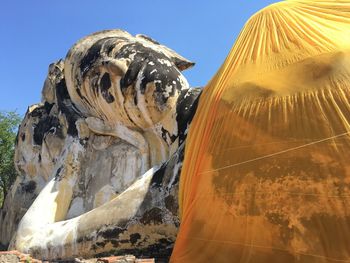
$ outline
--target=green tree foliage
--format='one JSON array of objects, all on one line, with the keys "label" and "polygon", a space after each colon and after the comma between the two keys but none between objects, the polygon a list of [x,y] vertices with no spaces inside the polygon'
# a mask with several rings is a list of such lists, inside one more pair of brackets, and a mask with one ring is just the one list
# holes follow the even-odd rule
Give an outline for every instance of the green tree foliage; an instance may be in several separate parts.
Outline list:
[{"label": "green tree foliage", "polygon": [[19,116],[16,112],[6,112],[0,111],[0,207],[2,207],[3,201],[10,187],[17,177],[17,173],[14,166],[14,154],[15,142],[17,130],[21,120]]}]

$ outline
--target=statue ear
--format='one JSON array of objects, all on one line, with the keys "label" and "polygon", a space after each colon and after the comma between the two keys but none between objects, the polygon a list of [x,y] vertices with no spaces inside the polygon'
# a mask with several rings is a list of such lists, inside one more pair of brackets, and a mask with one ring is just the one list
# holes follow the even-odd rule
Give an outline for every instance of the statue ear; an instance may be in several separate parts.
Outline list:
[{"label": "statue ear", "polygon": [[135,38],[139,38],[151,44],[156,45],[160,48],[161,48],[162,52],[164,53],[171,58],[173,62],[180,71],[182,71],[192,67],[196,64],[195,63],[183,57],[177,53],[173,50],[163,45],[151,38],[145,35],[139,34],[135,36],[137,37]]}]

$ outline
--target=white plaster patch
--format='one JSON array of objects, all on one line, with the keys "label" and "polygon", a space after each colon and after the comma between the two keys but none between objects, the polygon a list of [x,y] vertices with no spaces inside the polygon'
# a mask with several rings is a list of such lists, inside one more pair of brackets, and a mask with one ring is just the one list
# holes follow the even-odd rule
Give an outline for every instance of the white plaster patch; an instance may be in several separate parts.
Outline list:
[{"label": "white plaster patch", "polygon": [[133,61],[136,54],[136,50],[135,52],[130,54],[129,57],[130,60]]},{"label": "white plaster patch", "polygon": [[173,88],[174,87],[170,85],[166,85],[165,87],[165,91],[163,93],[164,97],[167,98],[169,97],[171,92],[172,92]]},{"label": "white plaster patch", "polygon": [[159,59],[157,60],[161,63],[159,64],[163,64],[164,66],[164,64],[170,67],[172,67],[173,66],[171,62],[169,60],[165,59]]}]

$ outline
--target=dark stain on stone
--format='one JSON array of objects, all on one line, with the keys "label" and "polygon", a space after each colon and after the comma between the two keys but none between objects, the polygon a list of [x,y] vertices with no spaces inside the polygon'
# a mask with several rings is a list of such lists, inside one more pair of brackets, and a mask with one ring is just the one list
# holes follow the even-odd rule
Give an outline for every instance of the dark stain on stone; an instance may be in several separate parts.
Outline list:
[{"label": "dark stain on stone", "polygon": [[34,142],[37,145],[42,145],[44,137],[48,132],[52,132],[53,133],[58,137],[62,139],[64,138],[61,125],[58,118],[54,116],[44,116],[46,117],[41,117],[39,121],[35,126],[34,124],[34,132],[33,136]]},{"label": "dark stain on stone", "polygon": [[[175,135],[170,134],[169,131],[168,131],[163,127],[161,128],[162,136],[163,140],[170,145],[171,144],[177,139],[177,136]],[[170,143],[168,143],[168,140],[170,140]]]},{"label": "dark stain on stone", "polygon": [[110,93],[109,89],[111,88],[111,84],[110,75],[107,73],[105,73],[102,77],[100,81],[100,87],[101,93],[103,97],[106,101],[107,103],[111,103],[115,101],[115,100],[114,96]]},{"label": "dark stain on stone", "polygon": [[100,248],[104,248],[106,244],[107,243],[109,242],[96,242],[95,246],[99,247]]},{"label": "dark stain on stone", "polygon": [[55,180],[59,180],[60,178],[60,174],[63,168],[64,167],[59,167],[56,172],[55,176]]},{"label": "dark stain on stone", "polygon": [[124,37],[120,37],[114,36],[112,37],[105,37],[95,42],[88,50],[86,54],[81,60],[80,65],[79,65],[82,77],[84,79],[86,75],[93,66],[100,56],[100,54],[105,53],[109,54],[117,44],[119,40],[120,41],[126,40],[126,38]]},{"label": "dark stain on stone", "polygon": [[161,244],[168,245],[170,243],[172,243],[172,241],[169,241],[169,240],[165,238],[162,238],[157,241]]},{"label": "dark stain on stone", "polygon": [[123,239],[118,241],[120,242],[118,243],[125,244],[130,243],[130,240],[128,239]]},{"label": "dark stain on stone", "polygon": [[[148,47],[146,47],[139,43],[125,44],[116,55],[116,59],[128,58],[133,54],[133,59],[130,64],[126,73],[120,81],[121,87],[123,94],[130,85],[134,85],[139,76],[143,76],[140,85],[140,90],[142,94],[144,94],[148,83],[155,83],[156,90],[153,95],[158,105],[163,105],[167,101],[169,97],[174,96],[176,90],[181,90],[182,86],[179,80],[181,75],[181,74],[171,60],[171,59],[162,53]],[[172,87],[168,95],[164,94],[166,87]],[[164,61],[168,61],[169,63],[164,63]]]},{"label": "dark stain on stone", "polygon": [[[53,106],[54,105],[47,102],[45,102],[44,105],[37,107],[31,112],[29,114],[30,117],[36,117],[40,118],[46,115],[49,115],[51,110]],[[27,114],[29,111],[28,109]]]},{"label": "dark stain on stone", "polygon": [[34,193],[35,189],[36,189],[36,185],[37,185],[35,181],[32,180],[22,186],[22,191],[28,193]]},{"label": "dark stain on stone", "polygon": [[147,40],[152,43],[158,45],[159,45],[161,44],[157,41],[146,35],[140,34],[137,36]]},{"label": "dark stain on stone", "polygon": [[82,115],[76,108],[72,102],[70,97],[68,91],[64,77],[56,86],[56,96],[57,100],[58,108],[65,116],[68,123],[68,127],[67,132],[70,136],[77,137],[78,136],[78,132],[75,123]]},{"label": "dark stain on stone", "polygon": [[40,106],[38,107],[33,110],[29,114],[30,117],[35,117],[40,118],[45,115],[48,115],[48,112],[47,112],[45,107],[44,106]]},{"label": "dark stain on stone", "polygon": [[202,90],[201,88],[194,88],[190,89],[181,91],[176,107],[176,110],[177,114],[176,119],[178,126],[178,130],[179,144],[180,144],[185,141],[186,137],[187,137],[188,127],[192,121],[195,115],[199,101]]},{"label": "dark stain on stone", "polygon": [[44,107],[45,109],[47,114],[50,114],[52,108],[54,104],[54,103],[51,104],[47,102],[44,103]]},{"label": "dark stain on stone", "polygon": [[111,82],[109,73],[105,73],[102,77],[100,82],[101,90],[105,90],[106,91],[111,88]]},{"label": "dark stain on stone", "polygon": [[126,230],[121,228],[115,227],[117,228],[107,229],[99,232],[98,235],[101,235],[103,238],[108,239],[108,240],[117,238],[119,235],[120,234],[124,232]]},{"label": "dark stain on stone", "polygon": [[94,240],[94,236],[81,236],[83,237],[79,237],[77,240],[77,243],[84,243],[89,242]]},{"label": "dark stain on stone", "polygon": [[176,200],[175,199],[172,195],[170,195],[166,197],[164,201],[165,201],[165,207],[175,216],[179,215],[178,214],[178,201]]},{"label": "dark stain on stone", "polygon": [[[135,91],[133,98],[134,96],[134,105],[137,105],[138,101],[136,92]],[[147,101],[146,102],[147,104]],[[140,115],[139,116],[140,118]]]},{"label": "dark stain on stone", "polygon": [[138,233],[133,233],[135,234],[131,234],[130,237],[130,241],[132,245],[135,245],[140,238],[141,240],[141,235]]},{"label": "dark stain on stone", "polygon": [[117,240],[114,239],[110,240],[110,241],[113,246],[114,247],[118,247],[119,246],[119,242]]},{"label": "dark stain on stone", "polygon": [[88,144],[86,143],[88,142],[87,138],[83,138],[85,139],[79,139],[79,143],[84,147],[87,147]]},{"label": "dark stain on stone", "polygon": [[[170,159],[159,168],[154,174],[152,178],[151,183],[152,186],[158,188],[163,186],[165,190],[169,190],[168,187],[171,181],[171,186],[175,185],[178,183],[180,174],[182,169],[178,169],[176,174],[174,176],[174,167],[183,161],[184,153],[184,143],[179,146],[179,147],[177,151],[172,155]],[[171,178],[172,180],[168,180]]]},{"label": "dark stain on stone", "polygon": [[159,208],[155,207],[145,212],[140,220],[141,223],[146,224],[159,224],[163,223],[162,218],[163,218],[162,214],[162,210]]},{"label": "dark stain on stone", "polygon": [[76,91],[78,95],[81,99],[85,99],[82,95],[80,89],[78,88],[76,88]]},{"label": "dark stain on stone", "polygon": [[151,182],[151,185],[155,187],[161,187],[163,185],[163,181],[169,162],[169,161],[165,163],[153,174]]},{"label": "dark stain on stone", "polygon": [[105,38],[98,41],[91,46],[84,57],[81,59],[80,64],[80,69],[83,80],[84,78],[96,60],[97,60],[101,53],[100,53],[102,45],[106,38]]},{"label": "dark stain on stone", "polygon": [[[119,43],[128,41],[128,39],[124,37],[115,36],[111,37],[105,37],[97,41],[89,48],[84,56],[81,60],[79,66],[82,78],[84,79],[89,71],[89,70],[93,68],[95,63],[99,60],[101,54],[105,54],[109,56],[111,56],[111,54],[116,45]],[[69,52],[67,56],[70,56],[70,52]]]}]

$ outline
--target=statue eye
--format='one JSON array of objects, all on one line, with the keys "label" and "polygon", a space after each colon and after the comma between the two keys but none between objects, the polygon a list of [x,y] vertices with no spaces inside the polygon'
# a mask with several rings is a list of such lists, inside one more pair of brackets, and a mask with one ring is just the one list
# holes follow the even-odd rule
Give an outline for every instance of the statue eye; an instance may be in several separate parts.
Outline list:
[{"label": "statue eye", "polygon": [[105,91],[109,89],[111,86],[111,81],[109,73],[104,73],[104,74],[101,79],[100,82],[101,91],[105,90]]},{"label": "statue eye", "polygon": [[113,95],[111,94],[110,89],[112,86],[111,79],[109,73],[105,72],[101,78],[100,81],[99,85],[100,91],[102,95],[102,97],[107,101],[105,102],[110,103],[114,102],[115,99]]}]

